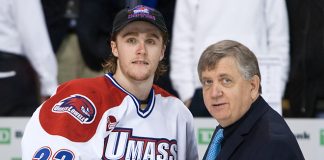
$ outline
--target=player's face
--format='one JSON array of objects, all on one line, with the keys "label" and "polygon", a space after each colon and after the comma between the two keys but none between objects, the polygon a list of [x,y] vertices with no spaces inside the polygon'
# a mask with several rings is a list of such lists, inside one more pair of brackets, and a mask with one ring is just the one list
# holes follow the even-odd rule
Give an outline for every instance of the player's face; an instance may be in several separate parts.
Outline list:
[{"label": "player's face", "polygon": [[239,72],[236,61],[231,57],[222,58],[213,70],[206,70],[202,72],[202,78],[203,92],[204,102],[208,110],[215,119],[219,122],[222,127],[225,127],[232,124],[242,117],[247,111],[254,100],[255,100],[257,95],[258,83],[257,84],[258,77],[254,76],[251,80],[245,80],[241,73]]},{"label": "player's face", "polygon": [[158,28],[151,24],[147,22],[141,21],[136,21],[132,22],[123,28],[119,33],[116,38],[116,42],[112,42],[111,45],[113,53],[118,58],[116,74],[114,74],[118,76],[123,75],[123,77],[138,81],[150,80],[154,80],[154,74],[160,61],[163,59],[164,55],[165,47],[161,33]]}]

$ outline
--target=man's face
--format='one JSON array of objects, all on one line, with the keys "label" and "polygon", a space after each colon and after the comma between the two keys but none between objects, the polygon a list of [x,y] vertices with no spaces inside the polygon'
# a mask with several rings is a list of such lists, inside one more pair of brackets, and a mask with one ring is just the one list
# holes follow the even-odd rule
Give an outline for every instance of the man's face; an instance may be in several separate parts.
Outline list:
[{"label": "man's face", "polygon": [[112,51],[115,56],[118,57],[118,63],[116,73],[117,76],[121,76],[125,78],[137,81],[154,80],[154,74],[160,61],[163,59],[164,55],[165,47],[161,33],[159,29],[153,25],[147,22],[141,21],[132,22],[123,28],[118,34],[116,38],[116,42],[111,42]]},{"label": "man's face", "polygon": [[256,86],[258,85],[256,81],[259,77],[255,76],[250,80],[245,80],[243,76],[239,71],[237,64],[233,57],[226,57],[222,58],[213,70],[207,70],[203,71],[201,76],[203,88],[203,95],[205,104],[207,109],[214,118],[219,122],[222,127],[226,127],[232,124],[241,118],[248,110],[253,101],[256,97],[258,87]]}]

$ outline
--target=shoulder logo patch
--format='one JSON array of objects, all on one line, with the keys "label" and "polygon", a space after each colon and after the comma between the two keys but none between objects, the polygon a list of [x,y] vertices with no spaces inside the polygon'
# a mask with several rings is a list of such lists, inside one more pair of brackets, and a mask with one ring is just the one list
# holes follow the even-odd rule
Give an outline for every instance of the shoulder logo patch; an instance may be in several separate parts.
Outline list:
[{"label": "shoulder logo patch", "polygon": [[85,96],[78,94],[74,94],[62,100],[54,105],[52,109],[52,112],[57,113],[67,113],[70,115],[82,124],[89,124],[93,122],[95,118],[96,113],[96,109],[95,106],[91,100]]}]

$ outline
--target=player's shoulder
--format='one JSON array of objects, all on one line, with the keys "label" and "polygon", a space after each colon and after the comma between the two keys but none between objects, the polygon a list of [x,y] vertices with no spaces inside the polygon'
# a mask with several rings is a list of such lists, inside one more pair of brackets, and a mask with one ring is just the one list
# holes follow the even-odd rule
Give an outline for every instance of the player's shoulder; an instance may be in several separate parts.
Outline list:
[{"label": "player's shoulder", "polygon": [[159,86],[155,84],[154,83],[153,88],[155,92],[155,94],[159,94],[164,97],[177,97],[173,95],[164,89]]},{"label": "player's shoulder", "polygon": [[167,91],[160,87],[156,85],[153,85],[153,89],[154,89],[156,95],[161,95],[161,99],[168,101],[168,105],[165,107],[172,107],[173,113],[177,113],[181,116],[186,119],[192,119],[193,117],[190,111],[189,110],[179,98],[173,95]]},{"label": "player's shoulder", "polygon": [[77,79],[66,82],[59,86],[56,93],[52,96],[48,100],[44,102],[40,109],[38,117],[42,128],[50,135],[57,135],[62,136],[72,141],[77,142],[84,142],[90,140],[96,133],[96,129],[104,113],[109,107],[109,103],[105,103],[103,106],[103,97],[108,96],[106,90],[111,86],[107,80],[103,75],[102,77],[88,78]]},{"label": "player's shoulder", "polygon": [[107,81],[105,77],[103,76],[99,76],[101,77],[88,78],[84,78],[74,79],[63,83],[58,87],[61,88],[100,88],[100,86],[107,85]]},{"label": "player's shoulder", "polygon": [[57,88],[56,93],[68,91],[70,92],[74,92],[78,93],[79,92],[83,92],[81,93],[87,92],[91,94],[106,93],[110,90],[116,88],[111,82],[111,81],[106,78],[106,76],[99,76],[101,77],[87,78],[83,78],[71,80],[63,83]]},{"label": "player's shoulder", "polygon": [[171,103],[175,104],[177,104],[173,106],[180,107],[184,105],[182,101],[179,98],[165,90],[165,89],[162,88],[157,85],[153,85],[154,93],[155,91],[155,96],[159,95],[161,99],[166,100]]}]

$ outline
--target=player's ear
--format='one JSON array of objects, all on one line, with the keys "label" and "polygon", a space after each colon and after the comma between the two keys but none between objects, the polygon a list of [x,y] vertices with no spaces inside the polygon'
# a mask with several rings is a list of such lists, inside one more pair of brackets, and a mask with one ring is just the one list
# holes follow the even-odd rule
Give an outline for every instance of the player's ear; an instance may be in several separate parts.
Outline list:
[{"label": "player's ear", "polygon": [[166,49],[166,45],[163,45],[162,49],[161,53],[162,52],[160,57],[160,61],[164,58]]},{"label": "player's ear", "polygon": [[118,57],[118,53],[117,44],[115,41],[111,41],[110,45],[111,45],[112,52],[115,57]]}]

